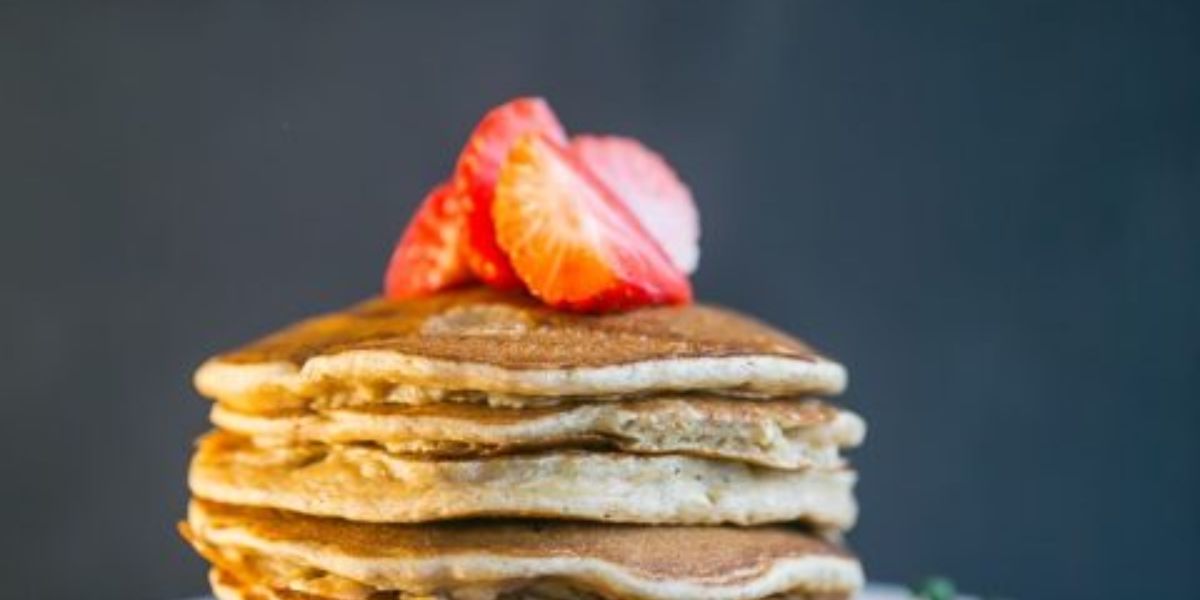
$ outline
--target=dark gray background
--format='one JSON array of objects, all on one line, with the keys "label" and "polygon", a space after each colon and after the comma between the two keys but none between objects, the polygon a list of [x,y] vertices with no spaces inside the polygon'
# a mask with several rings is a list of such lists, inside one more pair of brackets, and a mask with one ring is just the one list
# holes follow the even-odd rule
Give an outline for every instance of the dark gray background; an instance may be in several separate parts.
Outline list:
[{"label": "dark gray background", "polygon": [[853,383],[846,400],[872,424],[868,445],[857,453],[864,518],[852,537],[874,579],[897,581],[944,572],[972,590],[1024,598],[1193,597],[1200,545],[1200,242],[1200,25],[1198,11],[1182,2],[855,3],[849,2],[346,3],[162,2],[0,6],[0,258],[2,262],[0,572],[6,597],[163,599],[203,590],[202,565],[172,531],[185,503],[184,472],[191,439],[205,428],[206,404],[190,390],[189,373],[207,355],[294,319],[375,293],[392,243],[422,193],[446,173],[470,128],[486,108],[520,93],[543,93],[573,130],[634,134],[667,154],[696,192],[705,225],[698,295],[759,314],[819,344],[849,364]]}]

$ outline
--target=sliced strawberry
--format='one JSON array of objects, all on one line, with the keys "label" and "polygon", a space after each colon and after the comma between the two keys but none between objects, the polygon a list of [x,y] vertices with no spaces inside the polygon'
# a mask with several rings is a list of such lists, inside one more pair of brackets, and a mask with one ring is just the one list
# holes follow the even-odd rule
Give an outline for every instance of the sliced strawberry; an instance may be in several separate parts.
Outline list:
[{"label": "sliced strawberry", "polygon": [[615,136],[596,136],[580,135],[572,138],[571,151],[584,163],[624,202],[646,228],[660,243],[680,270],[689,274],[695,271],[698,263],[700,229],[698,212],[689,189],[680,181],[675,172],[663,158],[634,139]]},{"label": "sliced strawberry", "polygon": [[542,98],[518,98],[491,110],[476,127],[459,157],[456,169],[455,179],[461,193],[471,200],[467,218],[468,240],[466,251],[468,264],[477,277],[491,285],[502,288],[519,287],[521,283],[496,242],[491,210],[498,175],[502,164],[512,146],[519,137],[528,133],[543,134],[561,144],[566,144],[566,133],[548,104]]},{"label": "sliced strawberry", "polygon": [[501,172],[492,209],[498,243],[507,254],[517,274],[532,293],[551,306],[586,311],[612,310],[659,303],[684,303],[691,300],[690,283],[632,213],[612,192],[565,148],[546,136],[528,135],[521,138],[509,154]]},{"label": "sliced strawberry", "polygon": [[429,294],[467,281],[472,277],[463,250],[465,243],[465,218],[466,202],[457,194],[453,185],[447,182],[434,188],[426,197],[395,248],[385,276],[385,295],[390,298],[400,299]]}]

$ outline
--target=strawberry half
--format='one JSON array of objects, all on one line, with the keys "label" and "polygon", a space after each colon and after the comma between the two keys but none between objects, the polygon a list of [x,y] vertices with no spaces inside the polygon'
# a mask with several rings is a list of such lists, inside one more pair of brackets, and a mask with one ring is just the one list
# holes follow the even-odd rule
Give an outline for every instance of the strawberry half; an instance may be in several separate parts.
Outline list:
[{"label": "strawberry half", "polygon": [[695,271],[699,258],[699,215],[690,191],[663,158],[634,139],[615,136],[594,136],[580,135],[571,139],[571,151],[585,164],[622,200],[637,217],[641,223],[659,242],[680,270],[689,274]]},{"label": "strawberry half", "polygon": [[501,288],[519,287],[521,283],[506,257],[497,245],[491,210],[500,168],[516,140],[524,134],[534,133],[544,135],[559,143],[566,144],[565,130],[547,103],[542,98],[518,98],[491,110],[476,127],[460,155],[456,168],[455,179],[460,194],[470,199],[466,222],[467,232],[466,257],[471,270],[480,279],[493,286]]},{"label": "strawberry half", "polygon": [[470,280],[471,272],[464,257],[466,202],[456,192],[454,186],[448,182],[435,187],[426,197],[396,246],[391,258],[384,280],[385,295],[390,298],[401,299],[432,293]]},{"label": "strawberry half", "polygon": [[517,274],[535,296],[552,306],[583,311],[616,310],[650,304],[685,303],[692,298],[688,280],[624,203],[615,197],[610,189],[563,147],[547,136],[529,135],[521,138],[510,152],[500,175],[492,210],[499,246],[506,252]]}]

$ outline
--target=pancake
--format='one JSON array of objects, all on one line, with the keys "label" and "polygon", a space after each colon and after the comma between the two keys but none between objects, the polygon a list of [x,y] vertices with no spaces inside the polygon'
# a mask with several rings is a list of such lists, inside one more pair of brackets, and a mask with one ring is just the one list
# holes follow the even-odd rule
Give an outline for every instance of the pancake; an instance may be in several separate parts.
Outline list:
[{"label": "pancake", "polygon": [[[325,596],[296,591],[283,587],[272,587],[261,582],[247,583],[226,571],[212,569],[209,575],[210,585],[217,600],[438,600],[452,597],[448,594],[417,595],[400,592],[374,592],[369,595],[349,595]],[[542,582],[524,585],[515,590],[498,593],[489,590],[481,594],[473,589],[464,594],[457,594],[458,598],[477,600],[482,596],[486,600],[602,600],[602,596],[555,582]],[[850,600],[851,596],[846,593],[806,593],[799,590],[787,593],[772,595],[762,600]]]},{"label": "pancake", "polygon": [[[209,581],[215,600],[372,600],[370,594],[355,593],[353,594],[341,593],[331,596],[312,594],[283,587],[274,587],[262,581],[240,578],[228,571],[212,568],[209,573]],[[379,594],[375,594],[376,600],[380,600]]]},{"label": "pancake", "polygon": [[466,521],[421,525],[376,525],[303,516],[276,510],[244,508],[194,500],[183,532],[217,568],[214,586],[222,598],[367,600],[431,598],[460,600],[597,598],[643,600],[702,598],[713,600],[747,600],[765,598],[843,598],[860,587],[863,579],[858,561],[834,544],[789,527],[644,527],[556,521]]},{"label": "pancake", "polygon": [[210,418],[221,429],[252,437],[259,446],[317,442],[328,444],[377,444],[394,453],[433,458],[477,457],[556,448],[585,448],[645,454],[677,453],[733,460],[783,469],[840,466],[839,448],[859,445],[866,431],[862,418],[815,400],[768,400],[751,402],[706,396],[622,402],[598,402],[539,408],[498,409],[480,405],[446,404],[418,406],[384,405],[263,414],[247,413],[217,403]]},{"label": "pancake", "polygon": [[853,524],[857,509],[851,492],[856,475],[848,470],[811,469],[792,471],[760,468],[734,462],[675,455],[648,456],[619,453],[562,451],[465,460],[425,460],[397,455],[373,445],[320,445],[256,446],[247,438],[217,431],[202,439],[191,465],[189,481],[193,494],[201,498],[234,504],[280,508],[308,514],[371,522],[414,522],[484,516],[569,518],[632,523],[748,524],[800,520],[824,527],[845,529]]},{"label": "pancake", "polygon": [[665,391],[719,391],[723,393],[768,396],[839,393],[845,387],[845,369],[798,340],[750,318],[724,309],[699,305],[659,307],[602,315],[582,315],[555,311],[523,295],[471,288],[407,301],[370,300],[346,310],[301,322],[242,348],[210,359],[196,372],[195,383],[201,393],[250,412],[304,407],[315,401],[338,404],[425,403],[465,400],[524,405],[540,401],[566,402],[574,398],[603,399]]}]

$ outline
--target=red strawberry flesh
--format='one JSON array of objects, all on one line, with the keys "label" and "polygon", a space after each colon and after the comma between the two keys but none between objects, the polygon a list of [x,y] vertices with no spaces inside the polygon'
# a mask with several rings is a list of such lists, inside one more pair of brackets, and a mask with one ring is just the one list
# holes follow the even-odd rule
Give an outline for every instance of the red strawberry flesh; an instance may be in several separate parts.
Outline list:
[{"label": "red strawberry flesh", "polygon": [[492,210],[498,244],[506,252],[516,273],[532,293],[552,306],[579,311],[608,311],[662,303],[684,303],[691,300],[690,283],[637,218],[607,186],[555,139],[542,135],[526,135],[513,147],[501,171]]},{"label": "red strawberry flesh", "polygon": [[516,140],[524,134],[533,133],[545,135],[559,143],[566,143],[566,133],[548,104],[542,98],[518,98],[493,109],[478,124],[461,153],[456,167],[455,180],[459,193],[470,200],[466,217],[467,239],[465,250],[468,264],[476,276],[488,284],[501,288],[519,287],[521,283],[496,241],[491,209],[500,168]]},{"label": "red strawberry flesh", "polygon": [[465,241],[465,202],[455,191],[454,186],[448,182],[435,187],[425,198],[394,250],[385,277],[384,287],[387,298],[400,299],[429,294],[471,280],[471,274],[463,253]]},{"label": "red strawberry flesh", "polygon": [[572,153],[591,169],[637,217],[645,228],[659,241],[677,267],[685,273],[693,273],[699,260],[699,216],[690,191],[680,180],[675,172],[663,158],[634,139],[624,137],[580,135],[573,138],[571,144]]}]

